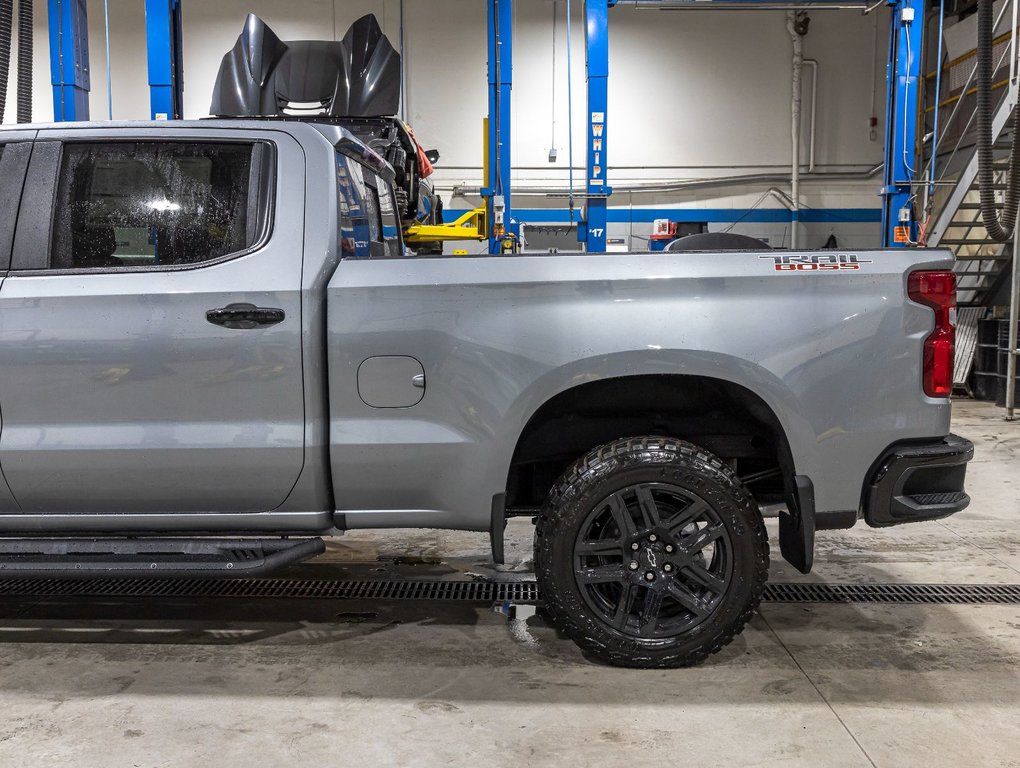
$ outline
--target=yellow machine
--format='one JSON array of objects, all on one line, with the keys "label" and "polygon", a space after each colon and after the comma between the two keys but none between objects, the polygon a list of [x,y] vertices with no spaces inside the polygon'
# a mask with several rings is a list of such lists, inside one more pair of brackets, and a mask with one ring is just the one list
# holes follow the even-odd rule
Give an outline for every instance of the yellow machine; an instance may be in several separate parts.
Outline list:
[{"label": "yellow machine", "polygon": [[483,241],[487,239],[488,235],[486,229],[486,208],[477,208],[462,215],[454,222],[438,225],[415,224],[407,228],[404,233],[405,242],[412,247],[417,243],[444,241],[464,241],[468,240]]},{"label": "yellow machine", "polygon": [[[487,224],[488,218],[488,207],[480,207],[466,213],[453,222],[439,225],[415,224],[408,227],[404,232],[404,242],[412,247],[417,244],[450,241],[486,241],[489,237]],[[485,186],[489,185],[489,168],[488,155],[483,152],[483,174]],[[489,121],[486,117],[483,121],[483,146],[486,145]],[[457,255],[467,255],[465,250]]]}]

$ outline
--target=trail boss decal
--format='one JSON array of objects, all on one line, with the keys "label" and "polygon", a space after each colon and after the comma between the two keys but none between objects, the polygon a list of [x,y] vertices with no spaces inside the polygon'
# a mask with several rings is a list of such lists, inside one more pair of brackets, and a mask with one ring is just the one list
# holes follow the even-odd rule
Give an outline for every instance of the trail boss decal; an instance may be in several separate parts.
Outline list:
[{"label": "trail boss decal", "polygon": [[784,272],[817,271],[860,270],[862,264],[869,264],[873,262],[851,254],[815,254],[813,255],[789,255],[759,256],[759,258],[773,261],[775,271]]}]

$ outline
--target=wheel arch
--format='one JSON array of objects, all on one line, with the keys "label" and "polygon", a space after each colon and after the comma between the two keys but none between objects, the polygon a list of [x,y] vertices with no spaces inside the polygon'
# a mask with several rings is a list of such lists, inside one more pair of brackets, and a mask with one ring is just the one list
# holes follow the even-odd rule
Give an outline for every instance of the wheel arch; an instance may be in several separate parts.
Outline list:
[{"label": "wheel arch", "polygon": [[[661,435],[687,440],[700,445],[727,460],[773,460],[781,473],[784,497],[793,491],[794,461],[788,430],[771,404],[746,386],[728,379],[700,374],[653,373],[612,376],[576,383],[553,394],[533,410],[517,438],[507,476],[506,501],[508,515],[525,514],[540,504],[536,489],[551,487],[560,471],[589,450],[614,439],[642,435]],[[534,476],[536,467],[542,467],[539,476]]]}]

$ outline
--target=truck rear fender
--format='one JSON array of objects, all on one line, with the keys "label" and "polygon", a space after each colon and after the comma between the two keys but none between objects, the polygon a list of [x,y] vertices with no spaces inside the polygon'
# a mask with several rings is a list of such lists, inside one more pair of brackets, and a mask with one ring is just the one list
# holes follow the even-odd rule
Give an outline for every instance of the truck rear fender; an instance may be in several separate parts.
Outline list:
[{"label": "truck rear fender", "polygon": [[[743,360],[716,353],[675,350],[658,352],[653,363],[644,352],[619,353],[575,362],[547,373],[523,393],[507,416],[510,422],[525,425],[517,430],[507,480],[507,506],[512,510],[537,506],[542,501],[542,486],[547,490],[566,467],[589,450],[617,438],[648,434],[668,435],[700,444],[735,464],[741,459],[752,466],[772,459],[781,470],[786,496],[792,491],[794,475],[811,473],[808,456],[795,463],[789,436],[814,441],[810,426],[796,415],[802,412],[793,393],[767,370]],[[636,376],[628,372],[633,370],[653,371]]]}]

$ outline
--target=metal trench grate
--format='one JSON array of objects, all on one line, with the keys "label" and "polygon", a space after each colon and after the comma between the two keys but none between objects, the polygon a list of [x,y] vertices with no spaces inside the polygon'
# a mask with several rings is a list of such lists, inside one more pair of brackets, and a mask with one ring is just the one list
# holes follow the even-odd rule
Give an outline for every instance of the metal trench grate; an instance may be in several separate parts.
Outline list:
[{"label": "metal trench grate", "polygon": [[913,604],[1020,604],[1020,584],[986,585],[952,584],[801,584],[777,583],[767,585],[764,600],[769,602],[826,603],[890,603]]},{"label": "metal trench grate", "polygon": [[492,602],[539,602],[537,582],[381,580],[265,579],[201,580],[112,579],[89,581],[61,580],[0,580],[0,596],[66,597],[115,597],[220,598],[360,599],[377,600],[442,600]]},{"label": "metal trench grate", "polygon": [[[0,580],[0,597],[110,597],[348,599],[383,600],[428,600],[537,603],[542,600],[536,581],[497,582],[488,581],[360,580],[286,579],[200,580],[111,579],[107,580]],[[762,601],[774,603],[867,603],[912,604],[1020,604],[1020,584],[989,585],[937,584],[819,584],[769,583]]]}]

